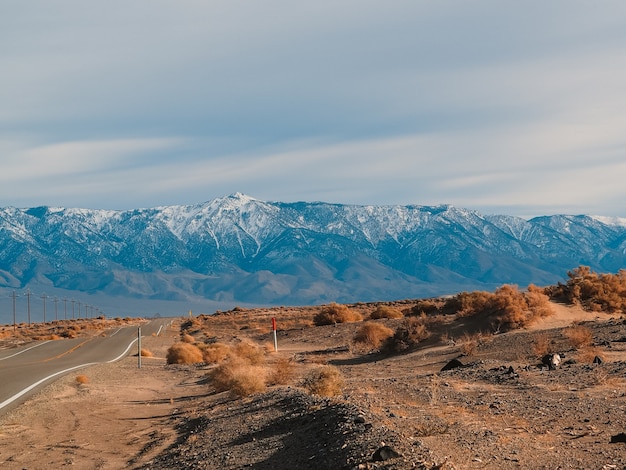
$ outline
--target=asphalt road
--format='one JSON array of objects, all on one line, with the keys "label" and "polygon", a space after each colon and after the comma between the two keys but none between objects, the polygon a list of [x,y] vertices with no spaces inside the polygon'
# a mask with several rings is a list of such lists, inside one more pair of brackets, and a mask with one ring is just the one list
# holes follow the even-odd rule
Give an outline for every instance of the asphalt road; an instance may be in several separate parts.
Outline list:
[{"label": "asphalt road", "polygon": [[[23,402],[34,392],[65,374],[93,364],[117,361],[128,355],[137,353],[138,326],[108,330],[105,336],[38,342],[20,348],[0,351],[0,415]],[[141,326],[141,337],[159,333],[170,323],[171,319],[159,318]]]}]

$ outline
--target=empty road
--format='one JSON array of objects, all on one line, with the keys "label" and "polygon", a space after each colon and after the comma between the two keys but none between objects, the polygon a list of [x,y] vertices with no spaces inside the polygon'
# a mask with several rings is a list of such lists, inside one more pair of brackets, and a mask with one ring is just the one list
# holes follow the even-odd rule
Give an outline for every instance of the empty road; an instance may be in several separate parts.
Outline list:
[{"label": "empty road", "polygon": [[[94,364],[116,361],[132,353],[136,353],[138,333],[138,326],[108,330],[106,336],[38,342],[14,349],[0,350],[0,414],[21,403],[31,394],[41,387],[69,372]],[[163,318],[154,320],[141,326],[141,336],[149,336],[158,333],[170,323],[171,319]]]}]

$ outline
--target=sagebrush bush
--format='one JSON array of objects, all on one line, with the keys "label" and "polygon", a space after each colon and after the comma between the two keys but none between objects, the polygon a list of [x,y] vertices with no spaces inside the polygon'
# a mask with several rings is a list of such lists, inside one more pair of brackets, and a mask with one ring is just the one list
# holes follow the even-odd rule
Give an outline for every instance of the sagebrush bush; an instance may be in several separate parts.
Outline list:
[{"label": "sagebrush bush", "polygon": [[203,361],[208,364],[215,364],[220,362],[227,358],[231,351],[231,347],[226,344],[217,342],[207,345],[202,349]]},{"label": "sagebrush bush", "polygon": [[547,354],[556,352],[553,349],[553,343],[549,336],[545,333],[536,333],[533,338],[532,343],[532,353],[537,357],[542,357]]},{"label": "sagebrush bush", "polygon": [[548,297],[541,288],[530,285],[527,292],[522,292],[514,285],[503,285],[493,293],[481,291],[471,292],[464,292],[447,299],[441,311],[447,313],[455,313],[461,317],[480,317],[489,321],[496,332],[501,329],[508,330],[525,327],[540,318],[545,317],[554,313]]},{"label": "sagebrush bush", "polygon": [[84,375],[77,375],[75,379],[76,383],[80,385],[87,384],[89,381],[88,377]]},{"label": "sagebrush bush", "polygon": [[234,346],[232,349],[232,354],[239,357],[247,362],[252,365],[262,365],[265,361],[265,349],[261,346],[248,341],[242,341]]},{"label": "sagebrush bush", "polygon": [[241,397],[247,396],[253,393],[258,393],[263,391],[266,386],[266,372],[264,367],[252,365],[239,357],[231,356],[214,369],[210,374],[211,382],[217,391],[230,391],[235,395]]},{"label": "sagebrush bush", "polygon": [[578,349],[582,347],[587,347],[593,345],[593,334],[591,329],[585,326],[581,325],[573,325],[563,330],[563,333],[568,339],[573,348]]},{"label": "sagebrush bush", "polygon": [[418,317],[412,317],[405,319],[402,325],[398,328],[393,335],[388,338],[383,345],[383,350],[391,352],[404,352],[416,346],[416,345],[430,336],[430,331],[428,330],[427,321],[425,316]]},{"label": "sagebrush bush", "polygon": [[380,319],[396,319],[401,318],[405,315],[398,309],[390,306],[384,305],[379,305],[370,315],[371,320]]},{"label": "sagebrush bush", "polygon": [[605,311],[610,313],[626,311],[626,270],[622,269],[616,274],[599,274],[594,272],[587,266],[581,266],[567,273],[569,279],[565,284],[559,283],[546,289],[547,294],[552,298],[579,305],[584,309],[590,311]]},{"label": "sagebrush bush", "polygon": [[362,325],[356,333],[353,339],[356,346],[368,350],[379,349],[384,342],[385,341],[394,334],[394,331],[382,324],[373,322],[367,322]]},{"label": "sagebrush bush", "polygon": [[144,348],[141,348],[140,353],[142,357],[153,357],[153,353],[149,350]]},{"label": "sagebrush bush", "polygon": [[187,334],[182,334],[181,337],[181,341],[185,343],[193,343],[195,342],[195,338],[191,335]]},{"label": "sagebrush bush", "polygon": [[294,378],[296,370],[296,364],[292,358],[282,357],[277,359],[270,370],[268,382],[273,385],[284,385],[290,383]]},{"label": "sagebrush bush", "polygon": [[203,362],[203,358],[202,351],[195,345],[188,343],[179,342],[171,346],[168,350],[166,356],[166,360],[168,364],[190,364]]},{"label": "sagebrush bush", "polygon": [[339,369],[331,365],[325,365],[311,371],[307,374],[303,382],[304,388],[310,393],[314,395],[330,397],[340,394],[344,385],[343,377]]},{"label": "sagebrush bush", "polygon": [[362,320],[362,315],[343,304],[332,303],[322,307],[320,311],[315,316],[313,320],[315,325],[319,326],[326,325],[330,325],[338,323],[354,322]]}]

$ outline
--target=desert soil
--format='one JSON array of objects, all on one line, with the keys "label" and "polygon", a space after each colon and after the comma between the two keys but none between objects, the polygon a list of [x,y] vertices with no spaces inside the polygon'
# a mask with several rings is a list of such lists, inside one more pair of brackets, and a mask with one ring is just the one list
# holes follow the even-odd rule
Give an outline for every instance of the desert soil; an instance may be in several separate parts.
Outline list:
[{"label": "desert soil", "polygon": [[[155,357],[143,359],[141,369],[135,356],[112,364],[98,365],[64,377],[0,419],[0,469],[33,469],[61,468],[86,469],[345,469],[467,469],[492,468],[565,469],[626,469],[626,443],[612,441],[626,431],[626,321],[622,318],[588,313],[569,307],[558,306],[557,314],[526,330],[505,333],[463,336],[463,323],[446,324],[447,338],[442,342],[438,331],[419,348],[408,353],[388,355],[358,351],[350,343],[360,323],[318,327],[304,326],[281,330],[279,315],[278,351],[267,354],[269,365],[281,357],[293,358],[301,374],[324,363],[339,367],[346,383],[341,394],[330,398],[313,396],[305,392],[297,378],[290,385],[269,387],[265,392],[238,399],[227,392],[216,392],[207,376],[212,365],[166,365],[166,349],[178,338],[175,328],[162,336],[145,338],[143,344]],[[535,346],[541,338],[565,356],[565,362],[557,371],[540,367]],[[593,346],[584,349],[573,347],[563,332],[574,321],[581,322],[593,332]],[[244,335],[262,343],[273,341],[269,329],[241,328],[232,331],[216,329],[217,340],[228,342]],[[221,316],[229,322],[258,314],[250,310]],[[464,367],[442,372],[442,367],[457,357]],[[393,327],[402,320],[379,320]],[[87,383],[77,383],[77,374],[87,377]],[[592,362],[596,354],[604,359],[600,364]],[[264,318],[275,313],[264,311]]]}]

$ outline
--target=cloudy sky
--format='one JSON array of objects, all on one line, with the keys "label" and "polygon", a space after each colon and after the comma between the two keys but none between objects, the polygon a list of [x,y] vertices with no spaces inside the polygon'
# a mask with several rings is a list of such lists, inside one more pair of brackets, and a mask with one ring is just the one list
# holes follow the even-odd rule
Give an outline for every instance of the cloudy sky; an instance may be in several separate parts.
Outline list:
[{"label": "cloudy sky", "polygon": [[520,1],[324,0],[301,2],[289,0],[135,0],[90,2],[82,0],[3,0],[0,6],[0,206],[32,207],[37,205],[117,209],[196,203],[238,192],[271,201],[320,201],[362,204],[451,204],[481,211],[525,216],[561,213],[626,216],[626,3],[621,1],[535,0]]}]

